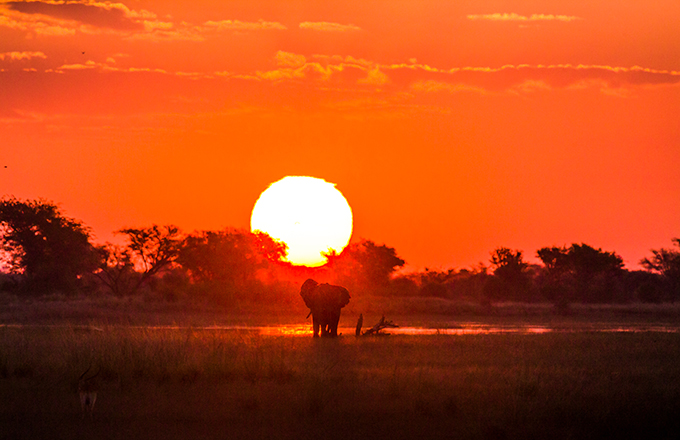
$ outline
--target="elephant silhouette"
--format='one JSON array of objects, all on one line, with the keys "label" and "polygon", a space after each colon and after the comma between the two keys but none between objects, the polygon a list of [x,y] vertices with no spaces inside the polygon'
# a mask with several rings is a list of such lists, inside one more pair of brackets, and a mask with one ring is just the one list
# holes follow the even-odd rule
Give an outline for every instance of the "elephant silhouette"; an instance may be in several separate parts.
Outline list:
[{"label": "elephant silhouette", "polygon": [[302,297],[312,316],[313,328],[313,337],[319,337],[319,331],[323,337],[336,337],[338,325],[342,308],[348,304],[350,299],[350,294],[346,288],[325,283],[321,285],[312,279],[308,279],[302,285],[300,294]]}]

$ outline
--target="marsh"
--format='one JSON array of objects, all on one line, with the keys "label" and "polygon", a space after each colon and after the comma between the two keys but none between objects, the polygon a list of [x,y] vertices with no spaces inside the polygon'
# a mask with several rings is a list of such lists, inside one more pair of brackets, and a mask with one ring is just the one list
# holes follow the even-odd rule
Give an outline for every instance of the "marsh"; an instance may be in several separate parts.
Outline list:
[{"label": "marsh", "polygon": [[[4,438],[72,438],[79,436],[118,438],[404,438],[600,438],[628,436],[667,438],[680,429],[677,415],[680,410],[680,334],[654,331],[638,332],[570,332],[445,335],[395,335],[385,338],[358,338],[346,335],[333,340],[283,335],[269,335],[247,330],[102,326],[92,329],[66,325],[55,327],[0,327],[0,424]],[[101,370],[98,403],[91,420],[81,420],[77,390],[77,378],[91,362]]]}]

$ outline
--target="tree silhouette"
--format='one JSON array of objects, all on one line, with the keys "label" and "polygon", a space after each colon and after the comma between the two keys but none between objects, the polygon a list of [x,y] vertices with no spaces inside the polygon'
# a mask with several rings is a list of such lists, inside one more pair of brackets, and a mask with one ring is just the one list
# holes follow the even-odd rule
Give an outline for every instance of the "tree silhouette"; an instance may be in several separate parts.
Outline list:
[{"label": "tree silhouette", "polygon": [[670,249],[664,248],[650,250],[654,255],[650,258],[645,258],[640,261],[640,264],[649,271],[657,273],[663,277],[667,292],[667,297],[673,301],[680,299],[680,238],[673,238],[672,241],[677,249]]},{"label": "tree silhouette", "polygon": [[585,302],[610,302],[615,299],[623,267],[623,259],[614,252],[608,252],[597,249],[586,244],[572,244],[568,253],[576,283],[576,291],[578,299]]},{"label": "tree silhouette", "polygon": [[621,291],[621,278],[623,274],[623,259],[614,252],[608,252],[583,244],[572,244],[569,248],[563,247],[546,247],[538,250],[537,255],[544,264],[544,278],[541,289],[545,296],[563,307],[572,301],[593,302],[612,302]]},{"label": "tree silhouette", "polygon": [[[141,272],[137,281],[133,286],[130,293],[134,293],[144,284],[160,273],[172,267],[179,254],[183,241],[183,237],[179,228],[173,225],[160,226],[154,225],[144,228],[129,228],[121,229],[116,233],[127,235],[128,248],[134,263],[139,266]],[[121,255],[123,267],[124,269],[126,255]],[[115,264],[121,264],[120,260]]]},{"label": "tree silhouette", "polygon": [[493,269],[493,277],[489,278],[484,289],[484,293],[488,300],[499,300],[499,299],[520,301],[530,299],[530,293],[531,281],[527,271],[528,263],[524,262],[522,251],[508,249],[510,248],[500,247],[491,252],[490,262]]},{"label": "tree silhouette", "polygon": [[90,232],[80,221],[65,217],[54,203],[43,200],[32,200],[22,201],[15,198],[0,200],[0,220],[1,230],[0,244],[8,256],[8,264],[11,272],[22,274],[22,281],[19,287],[25,292],[40,294],[56,292],[70,293],[80,287],[80,278],[94,269],[97,265],[99,256],[90,242]]},{"label": "tree silhouette", "polygon": [[537,255],[544,265],[539,289],[543,297],[554,302],[557,307],[563,311],[567,309],[570,303],[575,300],[575,282],[567,247],[545,247],[538,250]]},{"label": "tree silhouette", "polygon": [[129,248],[108,243],[97,247],[97,251],[101,254],[101,259],[98,269],[93,272],[96,278],[107,287],[114,296],[125,296],[133,293],[137,286],[139,279],[139,274],[135,271],[132,254]]},{"label": "tree silhouette", "polygon": [[188,270],[193,280],[201,282],[218,282],[241,287],[254,278],[258,270],[267,268],[271,261],[277,261],[285,256],[286,248],[285,244],[275,241],[268,235],[264,233],[254,233],[233,229],[227,229],[220,231],[204,231],[193,234],[187,237],[179,253],[178,263]]},{"label": "tree silhouette", "polygon": [[351,291],[359,289],[367,289],[376,293],[385,293],[390,284],[391,278],[397,268],[404,266],[405,261],[398,257],[394,248],[383,245],[377,245],[371,240],[362,240],[361,242],[349,244],[339,255],[333,252],[327,253],[328,265],[335,274],[337,282],[348,287]]}]

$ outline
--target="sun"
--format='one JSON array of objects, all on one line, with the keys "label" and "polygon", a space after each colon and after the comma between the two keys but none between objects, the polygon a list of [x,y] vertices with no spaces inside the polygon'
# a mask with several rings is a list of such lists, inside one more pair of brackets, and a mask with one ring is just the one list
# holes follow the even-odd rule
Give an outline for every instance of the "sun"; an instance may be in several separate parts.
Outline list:
[{"label": "sun", "polygon": [[322,254],[334,250],[339,254],[348,243],[352,234],[353,220],[351,208],[342,193],[336,189],[334,184],[318,178],[305,176],[288,176],[271,184],[260,196],[256,202],[251,215],[251,230],[265,232],[273,238],[284,242],[288,247],[287,261],[293,264],[314,267],[320,266],[326,263],[326,257]]}]

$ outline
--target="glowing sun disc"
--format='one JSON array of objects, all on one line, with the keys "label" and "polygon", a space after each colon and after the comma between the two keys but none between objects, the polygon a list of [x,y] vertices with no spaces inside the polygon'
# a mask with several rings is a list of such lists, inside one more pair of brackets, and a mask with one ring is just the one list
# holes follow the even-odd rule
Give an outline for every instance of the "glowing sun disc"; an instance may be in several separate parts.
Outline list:
[{"label": "glowing sun disc", "polygon": [[352,232],[352,211],[347,201],[340,191],[336,189],[334,184],[318,178],[303,176],[288,176],[271,184],[260,196],[256,202],[251,215],[251,230],[265,232],[273,238],[285,242],[288,247],[287,261],[297,265],[316,267],[326,263],[326,259],[322,254],[332,249],[340,253],[349,242]]}]

